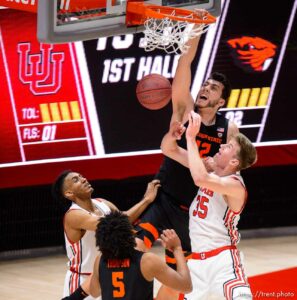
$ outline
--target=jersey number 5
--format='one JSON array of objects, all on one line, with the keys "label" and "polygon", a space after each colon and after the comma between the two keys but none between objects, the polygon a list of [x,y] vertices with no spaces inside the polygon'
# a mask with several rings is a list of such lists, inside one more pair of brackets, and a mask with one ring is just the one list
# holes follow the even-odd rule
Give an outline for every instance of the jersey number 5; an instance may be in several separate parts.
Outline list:
[{"label": "jersey number 5", "polygon": [[112,275],[112,284],[114,288],[113,291],[113,297],[116,298],[121,298],[125,296],[125,286],[123,280],[124,275],[123,272],[113,272]]},{"label": "jersey number 5", "polygon": [[208,205],[209,199],[207,197],[198,195],[196,200],[197,200],[196,210],[195,208],[193,211],[193,215],[194,217],[198,215],[199,218],[204,219],[206,218],[208,212],[208,208],[207,203]]}]

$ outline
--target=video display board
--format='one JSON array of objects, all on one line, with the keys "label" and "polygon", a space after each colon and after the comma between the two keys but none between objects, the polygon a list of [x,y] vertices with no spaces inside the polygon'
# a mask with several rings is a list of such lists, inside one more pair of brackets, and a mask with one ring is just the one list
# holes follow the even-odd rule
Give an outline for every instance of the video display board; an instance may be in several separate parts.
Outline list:
[{"label": "video display board", "polygon": [[[213,51],[206,75],[213,71],[223,72],[230,79],[233,90],[226,107],[222,111],[228,118],[234,120],[239,127],[241,132],[245,134],[254,142],[258,143],[275,141],[296,140],[297,134],[296,130],[288,121],[293,115],[293,111],[288,109],[281,119],[276,114],[291,100],[287,93],[288,89],[284,87],[284,81],[289,80],[296,74],[296,61],[291,57],[296,57],[296,27],[296,1],[283,1],[281,7],[275,2],[261,1],[233,1],[227,0],[224,5],[228,7],[222,16],[222,26],[218,32],[217,43]],[[292,107],[296,107],[296,103],[291,102]]]}]

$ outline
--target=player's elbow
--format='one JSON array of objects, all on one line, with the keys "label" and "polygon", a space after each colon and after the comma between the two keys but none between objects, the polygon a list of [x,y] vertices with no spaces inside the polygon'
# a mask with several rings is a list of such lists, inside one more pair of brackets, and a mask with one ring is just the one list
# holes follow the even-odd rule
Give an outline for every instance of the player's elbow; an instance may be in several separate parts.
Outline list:
[{"label": "player's elbow", "polygon": [[200,179],[198,178],[194,178],[194,182],[197,187],[200,187],[202,185]]},{"label": "player's elbow", "polygon": [[186,288],[185,289],[183,293],[186,294],[191,293],[193,289],[193,286],[191,280],[190,281],[190,282]]},{"label": "player's elbow", "polygon": [[194,183],[195,183],[195,185],[199,187],[204,185],[207,181],[207,178],[208,174],[196,174],[192,175]]},{"label": "player's elbow", "polygon": [[169,143],[168,141],[164,140],[163,140],[160,147],[163,154],[169,157],[173,157],[172,156],[176,151],[176,146]]},{"label": "player's elbow", "polygon": [[167,148],[164,141],[162,140],[160,147],[161,150],[163,154],[167,155],[166,152],[167,152]]},{"label": "player's elbow", "polygon": [[184,284],[181,290],[179,291],[184,294],[188,294],[188,293],[192,292],[193,288],[191,278],[189,278]]}]

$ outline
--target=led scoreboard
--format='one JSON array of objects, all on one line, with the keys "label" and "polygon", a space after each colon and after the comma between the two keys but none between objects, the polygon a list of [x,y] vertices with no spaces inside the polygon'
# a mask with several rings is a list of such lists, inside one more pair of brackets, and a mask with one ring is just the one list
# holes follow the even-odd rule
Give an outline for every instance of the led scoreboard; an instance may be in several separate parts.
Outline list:
[{"label": "led scoreboard", "polygon": [[[143,35],[139,33],[66,44],[48,44],[38,43],[36,37],[36,16],[29,13],[0,9],[0,84],[1,90],[0,129],[0,167],[1,187],[50,183],[63,168],[78,169],[91,179],[121,178],[155,173],[162,159],[159,148],[161,140],[169,125],[172,109],[170,104],[159,110],[149,110],[141,106],[136,98],[135,89],[139,79],[150,73],[158,73],[172,80],[180,56],[159,51],[145,52],[143,48]],[[292,92],[296,84],[297,56],[297,0],[286,1],[280,6],[270,1],[239,1],[225,0],[220,18],[207,34],[203,35],[195,58],[192,64],[192,93],[195,98],[203,81],[214,71],[225,73],[230,80],[232,87],[232,93],[221,113],[236,123],[241,131],[249,137],[258,147],[260,165],[297,163],[296,151],[297,139],[295,116],[297,103]]]},{"label": "led scoreboard", "polygon": [[228,118],[236,122],[241,132],[245,134],[254,142],[259,143],[286,140],[297,140],[296,128],[289,125],[288,119],[291,115],[291,110],[287,107],[285,115],[278,119],[274,113],[284,111],[284,106],[297,107],[295,102],[289,102],[291,97],[288,92],[288,88],[284,87],[285,82],[289,82],[291,77],[296,75],[296,61],[293,57],[296,45],[296,28],[297,22],[296,9],[297,1],[284,1],[281,7],[268,1],[239,1],[225,0],[225,8],[218,25],[217,40],[214,45],[206,72],[206,76],[212,71],[219,71],[227,75],[231,82],[232,92],[226,106],[222,111]]},{"label": "led scoreboard", "polygon": [[[91,134],[87,110],[86,98],[82,89],[80,75],[78,71],[77,56],[72,44],[54,45],[37,43],[34,34],[34,18],[32,19],[30,14],[13,11],[1,10],[1,85],[1,154],[0,160],[2,164],[32,161],[36,160],[74,156],[94,155],[94,145]],[[12,27],[11,19],[15,20]]]}]

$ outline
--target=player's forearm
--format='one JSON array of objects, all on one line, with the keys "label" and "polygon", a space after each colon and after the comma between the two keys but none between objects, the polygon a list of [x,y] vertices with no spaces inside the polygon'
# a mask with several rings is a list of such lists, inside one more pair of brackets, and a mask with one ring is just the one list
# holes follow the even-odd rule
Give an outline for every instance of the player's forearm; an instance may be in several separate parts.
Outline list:
[{"label": "player's forearm", "polygon": [[144,211],[151,202],[152,204],[152,200],[147,197],[149,196],[144,196],[143,199],[128,210],[124,212],[128,217],[130,222],[132,223],[137,220],[137,219]]},{"label": "player's forearm", "polygon": [[175,259],[176,259],[177,271],[180,277],[179,282],[179,287],[175,287],[182,292],[184,293],[188,293],[192,291],[192,284],[189,270],[181,247],[177,247],[173,252]]},{"label": "player's forearm", "polygon": [[189,39],[187,43],[187,44],[189,47],[188,51],[185,53],[181,55],[180,59],[186,62],[191,63],[192,63],[193,60],[196,54],[197,49],[199,44],[200,39],[200,35],[192,39]]},{"label": "player's forearm", "polygon": [[189,166],[192,177],[196,185],[199,186],[205,181],[208,176],[208,173],[201,158],[200,157],[199,153],[199,149],[194,139],[188,139],[187,137],[188,160]]},{"label": "player's forearm", "polygon": [[164,154],[170,158],[178,162],[183,165],[183,166],[188,167],[188,161],[187,154],[186,150],[178,146],[176,140],[170,132],[164,136],[164,137],[161,144],[161,149],[163,153]]},{"label": "player's forearm", "polygon": [[188,41],[189,47],[190,45],[188,52],[184,54],[180,57],[172,85],[172,102],[173,116],[172,121],[176,121],[185,122],[185,116],[193,107],[193,98],[190,92],[191,80],[192,76],[191,71],[191,65],[196,53],[197,48],[199,40],[199,38],[195,38]]},{"label": "player's forearm", "polygon": [[165,134],[162,140],[161,145],[161,149],[164,155],[165,154],[166,156],[170,156],[170,153],[173,153],[177,151],[178,146],[176,140],[169,131],[167,134]]}]

